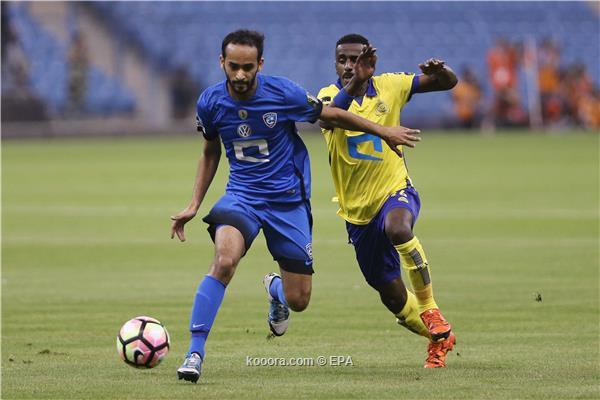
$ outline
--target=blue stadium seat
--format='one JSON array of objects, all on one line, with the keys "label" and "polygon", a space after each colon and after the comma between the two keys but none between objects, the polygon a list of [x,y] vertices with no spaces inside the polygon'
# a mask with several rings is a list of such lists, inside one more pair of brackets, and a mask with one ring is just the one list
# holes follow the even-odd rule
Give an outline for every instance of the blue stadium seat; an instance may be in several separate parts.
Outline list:
[{"label": "blue stadium seat", "polygon": [[[25,4],[12,4],[9,10],[12,22],[18,33],[25,52],[30,62],[30,73],[31,87],[47,104],[51,113],[59,114],[65,111],[67,104],[67,86],[68,78],[67,49],[39,25],[29,14]],[[107,115],[133,111],[135,107],[135,98],[123,83],[108,76],[95,67],[91,67],[88,76],[88,90],[85,107],[87,112]]]},{"label": "blue stadium seat", "polygon": [[[441,57],[457,69],[463,65],[471,65],[488,91],[486,57],[488,50],[500,36],[523,42],[528,36],[540,40],[548,36],[560,43],[565,62],[583,61],[596,83],[600,81],[599,55],[593,44],[599,34],[599,17],[586,2],[430,2],[425,5],[421,2],[149,2],[111,2],[95,1],[87,4],[98,11],[112,27],[138,45],[155,66],[167,72],[184,64],[198,83],[204,87],[222,79],[224,73],[217,67],[221,40],[227,32],[244,27],[257,29],[266,33],[265,52],[266,61],[264,72],[287,76],[313,92],[335,80],[333,65],[334,43],[341,35],[352,32],[364,33],[378,48],[380,53],[379,71],[418,71],[417,65],[429,57]],[[413,100],[410,108],[415,108],[417,117],[425,117],[448,109],[449,98],[447,94],[427,95],[427,101]],[[61,69],[59,61],[55,70]]]}]

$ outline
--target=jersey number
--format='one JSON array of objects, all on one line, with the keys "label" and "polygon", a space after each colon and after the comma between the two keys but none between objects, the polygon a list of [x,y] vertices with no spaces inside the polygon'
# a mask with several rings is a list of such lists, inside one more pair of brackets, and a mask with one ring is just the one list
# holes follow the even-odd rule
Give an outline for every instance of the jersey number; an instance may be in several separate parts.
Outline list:
[{"label": "jersey number", "polygon": [[380,161],[383,159],[381,158],[366,154],[360,151],[358,147],[360,143],[361,144],[371,142],[373,146],[374,151],[381,153],[383,152],[383,147],[381,138],[372,134],[366,133],[356,136],[351,136],[347,137],[347,140],[349,155],[353,158],[365,160]]},{"label": "jersey number", "polygon": [[257,153],[261,155],[268,156],[269,154],[268,145],[266,139],[257,139],[253,140],[238,141],[233,142],[234,151],[237,159],[243,161],[257,163],[263,163],[271,161],[267,158],[258,158],[250,156],[244,154],[244,149],[257,148]]}]

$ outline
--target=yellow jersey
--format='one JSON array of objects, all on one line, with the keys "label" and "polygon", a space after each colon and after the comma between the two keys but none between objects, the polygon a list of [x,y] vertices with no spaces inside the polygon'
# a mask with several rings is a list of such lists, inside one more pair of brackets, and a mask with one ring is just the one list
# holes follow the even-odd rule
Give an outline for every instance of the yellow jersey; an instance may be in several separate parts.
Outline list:
[{"label": "yellow jersey", "polygon": [[[412,184],[409,177],[404,157],[400,157],[379,137],[367,132],[358,132],[335,128],[333,129],[322,129],[328,147],[331,171],[340,207],[338,214],[348,222],[360,225],[367,224],[377,213],[383,204],[391,194]],[[400,122],[400,113],[403,106],[409,101],[414,74],[396,73],[386,73],[372,78],[367,93],[360,104],[354,99],[347,111],[384,126],[398,126]],[[325,105],[331,102],[341,88],[339,83],[321,89],[318,95]]]}]

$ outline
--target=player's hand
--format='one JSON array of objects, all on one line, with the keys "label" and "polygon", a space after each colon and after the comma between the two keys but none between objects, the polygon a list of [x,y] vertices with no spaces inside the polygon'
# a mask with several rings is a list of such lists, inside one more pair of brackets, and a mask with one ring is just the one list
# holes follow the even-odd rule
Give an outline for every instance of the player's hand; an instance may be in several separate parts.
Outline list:
[{"label": "player's hand", "polygon": [[395,127],[388,127],[386,135],[382,137],[388,145],[398,156],[402,157],[402,151],[397,147],[402,145],[414,148],[416,142],[422,141],[419,136],[421,130],[408,128],[400,126]]},{"label": "player's hand", "polygon": [[179,239],[182,242],[186,240],[184,232],[184,225],[189,221],[195,217],[197,211],[188,207],[178,214],[178,215],[170,217],[172,221],[171,230],[171,238],[172,240],[176,234]]},{"label": "player's hand", "polygon": [[423,73],[423,74],[428,75],[434,75],[444,70],[445,62],[445,61],[438,59],[431,58],[423,63],[419,64],[419,67]]},{"label": "player's hand", "polygon": [[377,59],[376,50],[378,50],[371,45],[365,45],[357,58],[353,71],[354,75],[354,79],[359,82],[363,83],[369,79],[374,75]]}]

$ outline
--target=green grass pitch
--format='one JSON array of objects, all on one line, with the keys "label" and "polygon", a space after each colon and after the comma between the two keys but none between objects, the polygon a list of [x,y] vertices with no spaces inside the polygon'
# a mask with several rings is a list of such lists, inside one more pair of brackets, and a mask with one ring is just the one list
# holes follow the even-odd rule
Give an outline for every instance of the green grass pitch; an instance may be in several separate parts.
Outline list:
[{"label": "green grass pitch", "polygon": [[[294,314],[286,336],[267,341],[267,301],[260,279],[275,268],[261,235],[238,268],[207,343],[207,357],[198,386],[176,380],[176,371],[188,346],[188,320],[193,295],[212,258],[212,244],[199,217],[187,226],[187,243],[169,240],[169,217],[188,204],[202,140],[196,137],[35,141],[5,141],[2,146],[2,398],[59,399],[355,398],[460,399],[558,399],[599,397],[598,214],[598,136],[573,133],[560,135],[507,133],[490,137],[457,133],[442,135],[423,133],[424,141],[407,152],[410,171],[424,203],[416,231],[428,254],[436,298],[457,333],[458,344],[443,370],[423,370],[426,342],[398,326],[362,278],[335,207],[324,141],[319,135],[304,135],[312,158],[315,270],[312,301],[306,312]],[[158,368],[143,371],[131,368],[118,359],[114,340],[121,324],[132,317],[146,314],[162,320],[172,336],[172,351]],[[246,357],[313,357],[351,355],[354,366],[274,367],[246,366]],[[204,214],[223,191],[228,168],[224,162],[200,212]]]}]

